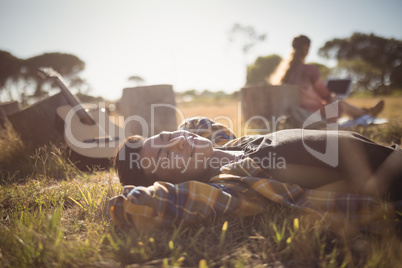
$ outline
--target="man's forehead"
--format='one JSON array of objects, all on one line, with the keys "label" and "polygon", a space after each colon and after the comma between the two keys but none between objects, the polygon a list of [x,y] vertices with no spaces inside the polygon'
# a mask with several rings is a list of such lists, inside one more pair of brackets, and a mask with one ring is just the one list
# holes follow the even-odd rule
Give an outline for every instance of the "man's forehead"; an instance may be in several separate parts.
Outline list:
[{"label": "man's forehead", "polygon": [[160,135],[155,135],[157,136],[153,136],[149,138],[144,142],[143,146],[143,150],[147,151],[148,150],[151,148],[153,148],[157,145],[159,145],[158,139],[160,139],[159,136]]},{"label": "man's forehead", "polygon": [[148,139],[147,140],[144,144],[144,146],[150,147],[153,148],[159,148],[162,144],[163,146],[163,139],[161,137],[163,136],[160,134],[156,134],[158,135],[153,136]]},{"label": "man's forehead", "polygon": [[151,140],[157,136],[153,136],[145,141],[142,148],[140,152],[140,156],[143,157],[151,158],[155,158],[157,149],[155,147],[153,144],[155,143]]}]

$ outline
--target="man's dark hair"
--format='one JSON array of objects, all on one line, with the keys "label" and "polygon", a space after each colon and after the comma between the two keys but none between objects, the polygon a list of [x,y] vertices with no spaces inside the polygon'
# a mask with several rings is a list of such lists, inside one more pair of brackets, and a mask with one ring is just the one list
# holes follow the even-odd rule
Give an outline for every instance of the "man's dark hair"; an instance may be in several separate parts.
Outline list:
[{"label": "man's dark hair", "polygon": [[288,64],[287,70],[283,76],[281,80],[282,83],[292,83],[292,81],[290,81],[292,75],[297,66],[300,62],[302,58],[306,57],[306,51],[304,50],[305,46],[310,46],[311,41],[310,40],[307,36],[303,35],[298,35],[293,39],[292,43],[293,51],[290,60]]},{"label": "man's dark hair", "polygon": [[310,40],[307,36],[303,35],[298,35],[300,36],[296,36],[292,41],[292,46],[295,50],[304,49],[302,48],[306,45],[310,45],[311,41]]},{"label": "man's dark hair", "polygon": [[[116,172],[123,186],[127,185],[142,186],[148,186],[152,185],[155,181],[152,177],[145,175],[143,170],[140,164],[140,159],[139,155],[142,148],[143,144],[146,139],[144,137],[137,135],[126,138],[120,145],[116,152],[114,159],[114,164]],[[131,160],[137,160],[134,162]]]}]

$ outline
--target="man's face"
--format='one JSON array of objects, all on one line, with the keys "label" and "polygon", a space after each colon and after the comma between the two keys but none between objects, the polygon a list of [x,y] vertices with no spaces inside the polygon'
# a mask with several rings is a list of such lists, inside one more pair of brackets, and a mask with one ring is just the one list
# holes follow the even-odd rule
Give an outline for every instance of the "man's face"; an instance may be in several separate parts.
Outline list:
[{"label": "man's face", "polygon": [[207,139],[187,131],[175,131],[173,132],[163,132],[148,139],[144,143],[140,153],[141,165],[146,175],[153,176],[157,179],[162,181],[166,181],[174,183],[179,183],[184,181],[193,180],[204,173],[207,168],[207,164],[213,153],[213,147],[211,142]]}]

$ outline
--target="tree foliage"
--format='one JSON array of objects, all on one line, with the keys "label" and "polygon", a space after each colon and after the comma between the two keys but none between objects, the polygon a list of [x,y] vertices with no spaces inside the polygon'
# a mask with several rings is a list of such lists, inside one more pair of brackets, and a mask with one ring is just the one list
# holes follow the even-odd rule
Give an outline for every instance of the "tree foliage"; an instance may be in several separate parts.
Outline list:
[{"label": "tree foliage", "polygon": [[351,60],[339,60],[337,65],[331,72],[333,75],[342,77],[343,76],[348,76],[353,78],[355,82],[353,90],[358,91],[373,90],[374,92],[378,91],[382,84],[381,77],[382,71],[378,68],[372,65],[361,59],[355,59]]},{"label": "tree foliage", "polygon": [[247,71],[246,85],[264,85],[268,84],[267,79],[273,72],[277,67],[281,61],[282,60],[280,56],[273,54],[275,55],[270,55],[263,57],[258,57],[254,63],[248,66]]},{"label": "tree foliage", "polygon": [[142,77],[137,75],[132,75],[134,76],[130,76],[128,79],[128,80],[133,82],[137,84],[138,85],[140,85],[144,83],[145,81]]},{"label": "tree foliage", "polygon": [[14,56],[10,53],[5,51],[0,51],[0,89],[4,87],[8,79],[15,79],[17,75],[16,75],[19,71],[22,65],[22,60]]},{"label": "tree foliage", "polygon": [[240,41],[242,45],[242,49],[243,53],[247,54],[250,50],[253,47],[259,42],[261,42],[265,40],[266,36],[266,34],[258,34],[255,29],[251,26],[244,26],[240,24],[236,23],[229,32],[228,34],[228,38],[230,42],[235,42],[235,41],[240,39]]},{"label": "tree foliage", "polygon": [[[346,68],[360,78],[359,82],[361,86],[365,84],[372,90],[376,93],[384,92],[390,89],[402,88],[402,40],[388,39],[371,34],[355,33],[351,37],[342,39],[337,38],[326,42],[324,46],[319,49],[319,55],[324,57],[337,59],[341,64],[338,68]],[[362,68],[364,64],[367,64],[364,72]],[[370,70],[366,69],[370,66]]]},{"label": "tree foliage", "polygon": [[244,26],[240,24],[236,23],[228,33],[228,38],[229,42],[233,42],[240,43],[240,45],[244,55],[245,70],[247,70],[247,56],[248,54],[255,45],[259,42],[263,42],[266,38],[266,34],[258,34],[255,29],[251,26]]},{"label": "tree foliage", "polygon": [[37,69],[40,67],[51,67],[60,73],[66,81],[70,81],[72,85],[77,86],[84,84],[84,82],[78,75],[85,67],[85,63],[80,59],[74,55],[62,53],[47,53],[26,59],[20,59],[5,51],[0,51],[0,94],[8,93],[7,99],[11,100],[16,99],[26,104],[31,99],[40,99],[48,95],[49,92],[52,88],[52,86],[45,87],[44,85],[49,85],[37,75]]}]

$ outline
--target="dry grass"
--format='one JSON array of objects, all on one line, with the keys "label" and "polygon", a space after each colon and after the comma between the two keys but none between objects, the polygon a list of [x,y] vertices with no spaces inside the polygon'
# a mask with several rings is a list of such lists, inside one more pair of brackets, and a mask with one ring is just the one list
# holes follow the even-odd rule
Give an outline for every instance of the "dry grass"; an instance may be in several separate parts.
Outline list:
[{"label": "dry grass", "polygon": [[386,118],[390,120],[396,120],[402,122],[402,96],[398,96],[394,97],[364,97],[348,98],[347,100],[349,103],[354,105],[358,107],[363,107],[368,108],[376,104],[378,101],[383,100],[385,101],[385,106],[384,111],[378,116],[381,117]]}]

